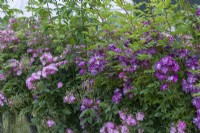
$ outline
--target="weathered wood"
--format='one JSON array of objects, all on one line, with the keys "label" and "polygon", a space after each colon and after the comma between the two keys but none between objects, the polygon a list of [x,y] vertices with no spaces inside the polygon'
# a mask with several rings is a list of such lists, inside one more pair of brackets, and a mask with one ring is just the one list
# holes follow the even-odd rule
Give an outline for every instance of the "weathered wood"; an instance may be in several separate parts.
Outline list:
[{"label": "weathered wood", "polygon": [[16,131],[15,132],[16,126],[16,114],[12,112],[9,112],[8,115],[8,120],[7,133],[15,133]]},{"label": "weathered wood", "polygon": [[29,128],[30,133],[37,133],[38,131],[36,126],[32,124],[31,120],[32,116],[30,114],[26,114],[25,117],[27,124],[28,122]]},{"label": "weathered wood", "polygon": [[4,114],[0,113],[0,133],[3,133],[3,115]]}]

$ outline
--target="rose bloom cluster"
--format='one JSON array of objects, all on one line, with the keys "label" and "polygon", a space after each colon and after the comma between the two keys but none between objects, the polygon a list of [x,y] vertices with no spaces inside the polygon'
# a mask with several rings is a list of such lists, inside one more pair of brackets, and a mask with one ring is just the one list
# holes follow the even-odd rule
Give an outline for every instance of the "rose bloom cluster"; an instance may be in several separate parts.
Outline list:
[{"label": "rose bloom cluster", "polygon": [[119,111],[119,115],[121,119],[123,124],[131,126],[136,126],[141,120],[142,122],[144,118],[144,114],[141,112],[136,113],[136,118],[134,118],[132,114],[128,114],[128,115],[121,111]]},{"label": "rose bloom cluster", "polygon": [[123,125],[118,126],[116,125],[112,122],[108,122],[106,123],[105,123],[103,127],[100,129],[100,133],[120,133],[120,132],[124,133],[128,133],[129,131],[128,127]]},{"label": "rose bloom cluster", "polygon": [[174,57],[169,56],[165,56],[167,57],[164,57],[159,61],[155,64],[155,70],[156,68],[155,77],[159,79],[159,80],[164,82],[161,87],[161,90],[166,90],[168,87],[170,82],[175,83],[178,81],[178,77],[177,73],[180,69],[180,67],[177,62],[172,58]]},{"label": "rose bloom cluster", "polygon": [[[29,63],[30,61],[29,65],[31,66],[37,58],[43,54],[44,53],[45,53],[43,56],[47,55],[46,54],[47,53],[51,54],[49,53],[50,49],[48,48],[42,48],[34,49],[30,48],[27,50],[27,54],[31,55],[30,59]],[[43,62],[41,63],[44,63],[43,59],[39,59]],[[43,58],[45,57],[40,57]]]},{"label": "rose bloom cluster", "polygon": [[133,88],[131,84],[133,80],[131,79],[126,79],[128,80],[124,83],[123,83],[122,87],[123,85],[123,90],[122,90],[118,88],[114,90],[114,95],[112,97],[112,102],[116,104],[119,104],[121,101],[123,97],[124,94],[124,96],[128,96],[128,97],[130,100],[133,96],[133,92],[131,92]]},{"label": "rose bloom cluster", "polygon": [[92,52],[94,54],[90,56],[88,63],[88,71],[93,75],[99,74],[98,73],[103,71],[105,67],[107,61],[105,60],[105,56],[103,50],[100,50]]},{"label": "rose bloom cluster", "polygon": [[189,57],[186,61],[186,65],[189,71],[187,73],[187,77],[186,81],[184,78],[182,82],[183,90],[187,93],[193,93],[191,94],[195,93],[200,92],[200,87],[195,85],[196,84],[197,84],[200,79],[200,75],[199,71],[198,73],[195,73],[190,71],[200,70],[200,66],[198,62],[199,62],[200,58],[196,55],[196,56]]},{"label": "rose bloom cluster", "polygon": [[152,56],[152,55],[156,54],[156,49],[152,48],[146,49],[142,49],[135,52],[132,51],[132,49],[128,48],[128,45],[123,48],[125,49],[118,48],[116,43],[112,44],[109,44],[108,47],[108,51],[111,51],[116,53],[116,55],[114,57],[114,61],[117,61],[121,66],[123,71],[118,73],[118,78],[123,81],[122,86],[123,87],[122,92],[120,89],[116,89],[112,98],[113,103],[119,104],[118,103],[122,100],[122,96],[128,96],[128,98],[132,98],[133,97],[133,93],[130,91],[133,89],[132,84],[133,80],[129,75],[139,69],[147,67],[149,63],[148,59],[140,60],[139,61],[138,56],[143,54],[146,55]]},{"label": "rose bloom cluster", "polygon": [[46,65],[44,66],[43,66],[42,70],[38,70],[40,71],[33,73],[28,79],[27,77],[26,84],[29,90],[34,89],[36,89],[35,82],[40,80],[42,78],[40,77],[46,78],[50,75],[51,75],[55,74],[58,70],[58,66],[59,67],[66,64],[68,62],[64,60],[64,61],[55,62],[57,61],[57,58],[52,56],[50,53],[45,53],[41,56],[40,60],[43,65]]},{"label": "rose bloom cluster", "polygon": [[124,48],[122,51],[122,49],[117,47],[117,44],[109,44],[108,47],[108,51],[112,51],[116,53],[117,55],[114,57],[119,63],[122,67],[123,68],[123,72],[132,73],[139,69],[139,68],[144,67],[148,65],[148,61],[147,59],[143,60],[142,61],[137,58],[138,56],[143,54],[151,56],[152,55],[156,54],[156,50],[154,48],[144,49],[139,50],[135,52],[131,51],[133,50],[129,48]]},{"label": "rose bloom cluster", "polygon": [[105,58],[106,58],[105,54],[103,49],[99,49],[101,50],[96,50],[88,51],[87,54],[85,53],[85,57],[86,56],[88,55],[89,55],[88,60],[89,61],[85,61],[82,57],[76,58],[75,64],[76,63],[80,69],[80,72],[78,72],[82,75],[86,73],[87,69],[88,69],[88,70],[91,74],[92,75],[94,76],[101,72],[103,72],[104,69],[106,65],[107,61]]},{"label": "rose bloom cluster", "polygon": [[[182,82],[182,89],[187,93],[196,94],[194,93],[199,93],[200,91],[200,86],[196,85],[199,83],[200,77],[200,72],[191,72],[194,71],[198,71],[200,70],[200,66],[199,62],[200,60],[199,56],[195,55],[190,57],[186,60],[186,65],[188,69],[187,75],[187,79],[183,79]],[[192,104],[196,107],[197,111],[197,115],[195,119],[194,117],[193,123],[194,122],[199,129],[200,129],[200,98],[198,97],[194,97],[192,101]]]},{"label": "rose bloom cluster", "polygon": [[19,40],[17,36],[16,35],[15,31],[11,30],[12,29],[9,29],[5,30],[0,30],[0,43],[1,41],[0,49],[3,49],[7,48],[12,44],[18,44],[19,42]]},{"label": "rose bloom cluster", "polygon": [[79,72],[80,75],[84,75],[86,72],[87,66],[87,62],[83,60],[84,59],[80,57],[76,57],[75,62],[79,68],[80,69]]},{"label": "rose bloom cluster", "polygon": [[22,63],[15,59],[11,59],[7,61],[11,68],[11,73],[13,73],[15,75],[20,76],[22,73]]},{"label": "rose bloom cluster", "polygon": [[122,95],[123,96],[122,92],[118,87],[114,92],[114,94],[112,98],[112,102],[118,104],[119,104],[122,99]]},{"label": "rose bloom cluster", "polygon": [[99,106],[100,100],[92,100],[94,99],[83,98],[82,103],[80,109],[82,111],[86,110],[87,109],[93,109],[98,112],[99,108]]},{"label": "rose bloom cluster", "polygon": [[74,103],[76,99],[74,95],[72,94],[68,94],[68,95],[64,97],[64,103],[66,103],[70,104]]},{"label": "rose bloom cluster", "polygon": [[177,125],[175,127],[173,123],[170,129],[170,133],[186,133],[186,129],[187,127],[185,122],[183,121],[178,121]]},{"label": "rose bloom cluster", "polygon": [[[100,105],[100,100],[99,99],[95,99],[83,98],[82,101],[82,105],[81,103],[80,109],[82,112],[88,109],[90,109],[94,110],[95,114],[95,120],[98,119],[100,112],[100,108],[99,103]],[[89,123],[85,123],[82,125],[82,129],[84,129],[88,126],[89,127],[91,126],[87,124]],[[79,120],[82,121],[82,118]]]},{"label": "rose bloom cluster", "polygon": [[38,26],[34,26],[33,29],[35,29],[31,31],[27,31],[25,34],[28,41],[27,45],[30,47],[34,46],[41,45],[42,42],[42,45],[46,45],[46,46],[51,43],[50,42],[52,39],[52,35],[43,35],[41,31],[39,29],[38,31]]},{"label": "rose bloom cluster", "polygon": [[[117,126],[118,125],[116,125],[112,122],[108,122],[104,124],[104,126],[100,129],[100,133],[129,133],[129,126],[132,127],[136,126],[137,125],[142,121],[143,121],[144,117],[144,114],[141,112],[136,113],[136,118],[134,118],[132,114],[128,114],[128,115],[121,111],[119,111],[119,115],[122,121],[122,124]],[[138,129],[139,132],[140,130],[140,133],[144,132],[143,131],[142,129]]]},{"label": "rose bloom cluster", "polygon": [[174,57],[177,57],[181,59],[187,58],[191,52],[190,50],[184,49],[175,49],[172,54]]}]

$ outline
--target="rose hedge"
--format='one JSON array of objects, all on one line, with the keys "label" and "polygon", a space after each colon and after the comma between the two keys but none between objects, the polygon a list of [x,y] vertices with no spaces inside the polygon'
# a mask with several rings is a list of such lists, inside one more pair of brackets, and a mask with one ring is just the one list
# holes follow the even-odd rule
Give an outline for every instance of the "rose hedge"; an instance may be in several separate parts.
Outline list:
[{"label": "rose hedge", "polygon": [[[110,10],[110,0],[93,2],[88,0],[79,2],[66,1],[59,5],[53,1],[39,1],[34,3],[30,1],[28,8],[33,12],[33,16],[29,18],[13,18],[8,20],[8,16],[1,19],[2,25],[0,32],[1,91],[0,98],[1,112],[28,113],[33,116],[32,123],[36,125],[40,128],[40,132],[81,132],[122,133],[142,132],[157,133],[162,132],[179,133],[190,132],[192,133],[200,131],[200,100],[199,96],[200,82],[200,68],[199,41],[200,8],[193,7],[184,1],[180,1],[176,4],[172,5],[170,0],[162,2],[152,1],[149,3],[130,4],[124,1],[118,0],[112,1],[124,10],[124,13]],[[51,16],[52,8],[37,7],[38,3],[46,4],[50,3],[57,5],[57,16]],[[143,4],[147,6],[146,10],[142,11],[138,8]]]}]

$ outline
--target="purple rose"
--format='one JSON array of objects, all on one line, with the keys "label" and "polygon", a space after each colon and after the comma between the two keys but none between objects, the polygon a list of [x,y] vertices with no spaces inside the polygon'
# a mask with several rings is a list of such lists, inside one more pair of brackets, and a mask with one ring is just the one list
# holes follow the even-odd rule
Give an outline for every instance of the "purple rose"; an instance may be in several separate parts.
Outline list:
[{"label": "purple rose", "polygon": [[48,120],[47,123],[48,127],[53,127],[55,124],[56,123],[52,120]]},{"label": "purple rose", "polygon": [[136,120],[139,121],[143,121],[144,118],[144,114],[142,112],[138,112],[136,115]]},{"label": "purple rose", "polygon": [[63,83],[62,82],[58,82],[57,84],[57,88],[62,88],[63,87]]}]

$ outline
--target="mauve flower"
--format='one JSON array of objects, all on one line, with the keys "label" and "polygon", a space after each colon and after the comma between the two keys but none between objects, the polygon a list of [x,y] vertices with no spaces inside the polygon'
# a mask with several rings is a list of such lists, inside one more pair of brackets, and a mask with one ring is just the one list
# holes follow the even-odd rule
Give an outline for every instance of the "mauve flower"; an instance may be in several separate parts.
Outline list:
[{"label": "mauve flower", "polygon": [[94,74],[94,76],[98,74],[98,71],[96,70],[92,70],[90,71],[93,76]]},{"label": "mauve flower", "polygon": [[0,74],[0,80],[4,80],[5,78],[4,74]]},{"label": "mauve flower", "polygon": [[198,110],[200,107],[200,97],[197,97],[193,98],[192,102],[193,106],[195,106]]},{"label": "mauve flower", "polygon": [[36,72],[38,73],[34,73],[28,78],[27,78],[26,82],[26,86],[27,86],[29,90],[34,89],[36,89],[36,87],[34,83],[39,80],[40,80],[40,76],[41,78],[40,74],[41,76],[40,71]]},{"label": "mauve flower", "polygon": [[50,65],[43,67],[42,72],[42,76],[45,78],[47,78],[48,75],[51,75],[57,73],[55,72],[59,70],[58,69],[55,64],[50,64]]},{"label": "mauve flower", "polygon": [[129,117],[126,118],[126,123],[131,126],[133,126],[137,125],[137,121],[136,121],[134,117],[133,119],[133,116],[131,114],[127,116]]},{"label": "mauve flower", "polygon": [[4,106],[4,105],[3,101],[0,101],[0,106]]},{"label": "mauve flower", "polygon": [[185,79],[183,79],[182,82],[182,87],[183,91],[186,91],[184,92],[189,93],[191,90],[191,88],[189,88],[189,85]]},{"label": "mauve flower", "polygon": [[165,66],[161,68],[161,72],[165,74],[168,72],[169,68],[166,66]]},{"label": "mauve flower", "polygon": [[176,49],[173,51],[173,55],[176,57],[178,57],[182,59],[188,57],[188,56],[191,51],[190,51],[187,49]]},{"label": "mauve flower", "polygon": [[64,97],[64,103],[66,103],[70,104],[74,103],[76,99],[74,95],[72,94],[70,94]]},{"label": "mauve flower", "polygon": [[129,130],[127,126],[125,125],[124,124],[121,128],[121,133],[129,133]]},{"label": "mauve flower", "polygon": [[52,63],[54,58],[53,57],[51,53],[44,53],[40,58],[41,63],[44,65],[46,65],[48,63]]},{"label": "mauve flower", "polygon": [[164,83],[163,85],[162,83],[161,90],[165,91],[163,90],[166,90],[168,88],[168,84]]},{"label": "mauve flower", "polygon": [[114,51],[116,49],[116,45],[114,44],[109,44],[108,46],[108,50],[110,50]]},{"label": "mauve flower", "polygon": [[159,61],[155,63],[155,67],[156,71],[154,75],[154,76],[158,78],[158,80],[166,82],[161,86],[161,90],[166,90],[168,88],[168,84],[166,83],[172,82],[176,83],[178,81],[178,77],[177,73],[180,69],[180,67],[176,61],[170,56],[166,56],[164,57]]},{"label": "mauve flower", "polygon": [[20,71],[19,69],[16,73],[16,75],[20,76],[22,73],[21,69]]},{"label": "mauve flower", "polygon": [[131,43],[131,40],[129,39],[125,40],[123,43],[127,48],[127,45]]},{"label": "mauve flower", "polygon": [[167,77],[167,76],[157,71],[158,72],[155,72],[154,76],[156,77],[161,81],[166,79]]},{"label": "mauve flower", "polygon": [[3,94],[4,93],[0,92],[0,106],[4,106],[5,103],[7,103],[7,99],[6,98]]},{"label": "mauve flower", "polygon": [[175,38],[171,35],[169,35],[168,38],[169,42],[172,43],[174,42]]},{"label": "mauve flower", "polygon": [[120,79],[124,77],[124,72],[120,72],[118,76]]},{"label": "mauve flower", "polygon": [[106,128],[104,126],[100,129],[100,133],[105,133],[106,132]]},{"label": "mauve flower", "polygon": [[67,128],[66,131],[66,133],[73,133],[73,131],[71,129]]},{"label": "mauve flower", "polygon": [[9,29],[5,30],[0,30],[0,43],[1,41],[0,49],[4,49],[9,47],[11,45],[17,43],[15,44],[19,43],[19,41],[18,37],[17,37],[15,32],[12,30]]},{"label": "mauve flower", "polygon": [[146,21],[144,21],[143,24],[147,26],[151,24],[150,20]]},{"label": "mauve flower", "polygon": [[9,23],[12,24],[18,21],[14,18],[10,18],[12,19],[9,19]]},{"label": "mauve flower", "polygon": [[35,60],[35,58],[30,58],[29,63],[29,65],[30,67]]},{"label": "mauve flower", "polygon": [[173,76],[169,76],[168,79],[167,77],[168,81],[177,82],[178,78],[178,76],[176,75],[171,75]]},{"label": "mauve flower", "polygon": [[114,51],[114,52],[121,53],[122,51],[122,49],[120,48],[116,48]]},{"label": "mauve flower", "polygon": [[198,79],[198,78],[193,75],[189,76],[188,75],[187,82],[190,83],[194,83],[199,80]]},{"label": "mauve flower", "polygon": [[197,112],[197,116],[200,117],[200,109],[198,109]]},{"label": "mauve flower", "polygon": [[119,111],[119,115],[122,120],[125,120],[126,118],[125,112],[124,114],[122,111]]},{"label": "mauve flower", "polygon": [[186,129],[186,123],[183,121],[179,121],[177,125],[177,128],[178,132],[183,133],[184,133],[184,132]]},{"label": "mauve flower", "polygon": [[115,93],[112,98],[112,102],[118,104],[119,104],[122,99],[122,93],[118,92],[119,93]]},{"label": "mauve flower", "polygon": [[36,25],[32,27],[35,29],[37,29],[40,28]]},{"label": "mauve flower", "polygon": [[57,84],[57,88],[62,88],[63,87],[63,83],[62,82],[58,82]]},{"label": "mauve flower", "polygon": [[56,123],[52,120],[48,120],[47,123],[48,127],[53,127],[55,124]]},{"label": "mauve flower", "polygon": [[91,74],[95,76],[96,74],[97,76],[98,72],[102,72],[104,69],[106,65],[107,61],[106,62],[105,57],[102,50],[97,50],[99,51],[92,51],[94,52],[92,56],[90,56],[88,63],[88,70]]},{"label": "mauve flower", "polygon": [[176,128],[175,127],[171,127],[170,129],[170,133],[176,133]]},{"label": "mauve flower", "polygon": [[198,115],[197,117],[193,119],[193,122],[198,128],[200,131],[200,117]]},{"label": "mauve flower", "polygon": [[80,67],[84,67],[86,63],[84,61],[80,61],[82,62],[79,62],[78,66]]},{"label": "mauve flower", "polygon": [[83,102],[81,103],[87,106],[91,106],[94,101],[91,99],[85,98],[81,101]]},{"label": "mauve flower", "polygon": [[8,60],[9,65],[11,66],[11,70],[13,73],[14,74],[18,76],[20,76],[22,73],[22,63],[15,59],[12,59]]},{"label": "mauve flower", "polygon": [[110,122],[107,122],[105,125],[106,128],[109,128],[114,129],[115,127],[114,123]]},{"label": "mauve flower", "polygon": [[157,62],[155,65],[156,70],[160,70],[162,65],[161,64],[160,62]]},{"label": "mauve flower", "polygon": [[136,112],[136,120],[139,121],[143,121],[144,117],[144,114],[142,112],[138,112],[137,114]]},{"label": "mauve flower", "polygon": [[81,69],[79,72],[80,75],[84,75],[86,72],[86,70],[85,69]]},{"label": "mauve flower", "polygon": [[180,70],[180,66],[176,63],[175,62],[172,66],[172,71],[177,72]]}]

